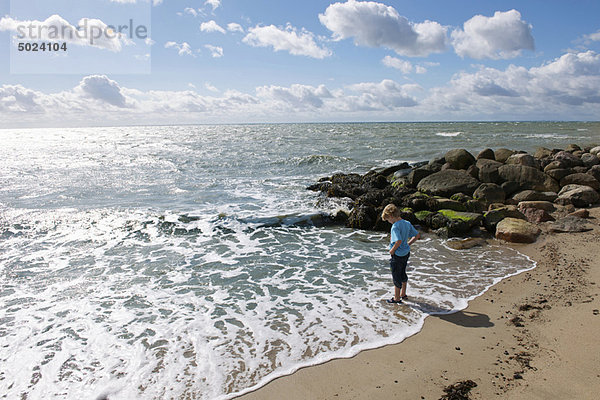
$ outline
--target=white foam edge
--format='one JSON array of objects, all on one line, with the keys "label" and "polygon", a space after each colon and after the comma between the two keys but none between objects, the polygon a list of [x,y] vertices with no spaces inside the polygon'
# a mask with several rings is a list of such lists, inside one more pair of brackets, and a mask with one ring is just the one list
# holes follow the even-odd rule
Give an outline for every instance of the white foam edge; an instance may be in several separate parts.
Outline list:
[{"label": "white foam edge", "polygon": [[271,373],[262,378],[259,382],[250,387],[234,393],[226,394],[216,397],[215,400],[225,400],[234,399],[241,396],[258,390],[275,379],[291,375],[301,369],[318,365],[337,359],[349,359],[366,350],[371,350],[381,348],[385,346],[399,344],[408,338],[418,333],[422,330],[425,321],[428,316],[437,315],[447,315],[456,313],[466,309],[471,301],[485,294],[488,290],[504,280],[509,278],[534,269],[537,267],[537,263],[528,256],[515,250],[533,264],[531,267],[522,269],[503,277],[495,278],[490,285],[484,288],[481,292],[459,302],[458,306],[449,311],[424,313],[416,324],[400,334],[387,337],[373,342],[369,342],[357,345],[350,348],[322,354],[314,358],[309,361],[299,362],[279,371]]}]

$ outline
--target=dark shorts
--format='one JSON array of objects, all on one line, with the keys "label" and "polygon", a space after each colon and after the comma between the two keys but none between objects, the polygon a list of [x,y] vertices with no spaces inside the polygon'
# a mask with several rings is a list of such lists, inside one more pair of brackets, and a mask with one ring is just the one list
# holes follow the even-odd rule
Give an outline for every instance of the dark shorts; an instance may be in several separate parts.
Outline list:
[{"label": "dark shorts", "polygon": [[408,277],[406,273],[407,262],[411,253],[406,254],[408,255],[402,256],[392,255],[390,262],[390,266],[393,278],[394,286],[401,288],[403,282],[408,282]]}]

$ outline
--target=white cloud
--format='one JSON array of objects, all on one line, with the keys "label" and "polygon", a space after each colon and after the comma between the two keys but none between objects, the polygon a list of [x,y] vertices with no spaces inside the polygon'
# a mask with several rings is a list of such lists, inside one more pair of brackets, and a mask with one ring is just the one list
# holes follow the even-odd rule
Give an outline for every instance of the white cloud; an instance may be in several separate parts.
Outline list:
[{"label": "white cloud", "polygon": [[294,84],[289,87],[273,86],[264,86],[256,89],[258,97],[264,99],[288,106],[293,109],[316,108],[322,108],[324,99],[333,97],[329,90],[323,85],[316,87],[306,85]]},{"label": "white cloud", "polygon": [[8,31],[16,33],[16,37],[22,40],[60,41],[80,46],[94,47],[115,52],[121,52],[123,46],[133,43],[124,35],[116,32],[101,20],[84,18],[80,19],[77,26],[72,25],[66,20],[59,15],[54,14],[43,21],[35,20],[16,20],[10,17],[4,17],[0,19],[0,31]]},{"label": "white cloud", "polygon": [[85,96],[102,103],[106,103],[119,108],[125,108],[131,106],[127,104],[127,100],[123,94],[119,85],[114,81],[103,75],[94,75],[85,77],[75,89],[75,93],[79,91]]},{"label": "white cloud", "polygon": [[530,68],[512,65],[503,70],[481,66],[473,72],[463,72],[454,76],[448,84],[427,90],[415,84],[404,84],[388,79],[377,82],[365,82],[339,87],[300,84],[259,86],[251,93],[229,90],[218,91],[213,85],[207,82],[199,89],[214,92],[209,95],[201,95],[193,88],[180,91],[149,90],[145,91],[125,87],[105,76],[94,75],[83,78],[80,83],[71,89],[56,93],[46,93],[17,85],[0,85],[0,118],[5,126],[43,126],[168,123],[292,121],[355,120],[398,120],[557,119],[595,120],[600,113],[600,54],[592,51],[566,54],[549,62]]},{"label": "white cloud", "polygon": [[175,48],[178,50],[178,54],[181,56],[186,55],[193,55],[193,53],[191,47],[187,42],[179,43],[172,41],[170,41],[165,44],[165,48]]},{"label": "white cloud", "polygon": [[199,11],[201,11],[190,7],[186,7],[184,10],[184,14],[189,14],[195,17],[197,17],[199,15]]},{"label": "white cloud", "polygon": [[224,29],[213,20],[209,20],[211,21],[201,23],[200,28],[201,32],[217,32],[225,34],[226,33],[225,29]]},{"label": "white cloud", "polygon": [[243,33],[244,31],[243,27],[240,24],[236,23],[229,23],[227,26],[227,30],[231,32],[239,32]]},{"label": "white cloud", "polygon": [[579,118],[589,118],[600,113],[600,54],[590,51],[578,53],[568,53],[546,64],[528,69],[523,67],[511,65],[505,70],[481,67],[474,73],[462,73],[455,76],[448,86],[434,89],[425,103],[429,109],[445,115],[449,114],[489,116],[508,116],[512,119],[523,118],[533,119],[558,118],[572,119]]},{"label": "white cloud", "polygon": [[218,89],[209,82],[205,82],[205,83],[204,87],[208,90],[212,92],[218,93],[219,91]]},{"label": "white cloud", "polygon": [[442,52],[446,49],[447,28],[434,21],[425,21],[421,23],[415,23],[400,15],[393,7],[380,3],[349,0],[345,3],[335,3],[327,7],[324,13],[319,15],[320,22],[331,31],[335,40],[340,40],[353,37],[355,45],[371,47],[383,47],[391,49],[400,55],[409,56],[426,56],[432,53]]},{"label": "white cloud", "polygon": [[493,17],[486,17],[478,14],[464,23],[463,30],[457,29],[452,32],[452,43],[457,54],[462,57],[469,57],[477,59],[489,58],[494,59],[505,59],[517,57],[525,50],[534,50],[534,40],[531,33],[532,29],[531,25],[521,19],[521,14],[515,9],[505,12],[496,11]]},{"label": "white cloud", "polygon": [[220,6],[221,0],[206,0],[204,4],[206,5],[210,5],[212,7],[213,11]]},{"label": "white cloud", "polygon": [[586,42],[593,42],[600,41],[600,30],[597,31],[591,34],[587,34],[583,36],[583,40]]},{"label": "white cloud", "polygon": [[405,74],[410,74],[413,70],[413,64],[408,61],[393,57],[388,55],[382,59],[382,62],[385,66],[397,69],[401,71]]},{"label": "white cloud", "polygon": [[243,38],[243,42],[255,47],[272,47],[276,51],[287,51],[293,55],[299,55],[322,59],[331,55],[331,51],[327,48],[321,47],[316,43],[314,34],[303,29],[300,32],[295,28],[289,25],[284,29],[279,28],[273,25],[267,26],[257,26],[249,29],[247,35]]},{"label": "white cloud", "polygon": [[214,46],[212,45],[208,44],[203,47],[207,48],[211,53],[211,56],[214,58],[218,58],[223,57],[224,53],[223,52],[223,48],[218,46]]}]

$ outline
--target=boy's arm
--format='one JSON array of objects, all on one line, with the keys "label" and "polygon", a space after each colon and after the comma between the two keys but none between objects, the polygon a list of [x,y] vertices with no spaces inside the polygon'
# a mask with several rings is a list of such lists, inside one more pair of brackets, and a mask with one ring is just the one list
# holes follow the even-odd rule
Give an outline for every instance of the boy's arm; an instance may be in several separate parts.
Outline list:
[{"label": "boy's arm", "polygon": [[392,248],[389,251],[390,255],[396,254],[395,253],[395,252],[398,248],[402,242],[401,240],[397,240],[394,244]]},{"label": "boy's arm", "polygon": [[420,238],[420,233],[417,233],[417,235],[413,237],[407,242],[409,246],[413,244],[415,242]]}]

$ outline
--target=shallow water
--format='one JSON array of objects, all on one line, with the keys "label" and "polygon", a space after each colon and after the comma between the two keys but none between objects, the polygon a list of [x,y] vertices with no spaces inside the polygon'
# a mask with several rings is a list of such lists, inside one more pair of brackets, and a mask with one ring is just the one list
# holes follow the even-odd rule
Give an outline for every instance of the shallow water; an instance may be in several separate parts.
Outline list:
[{"label": "shallow water", "polygon": [[600,123],[452,123],[448,124],[318,124],[146,127],[0,131],[0,274],[0,392],[11,398],[96,398],[103,395],[113,399],[226,398],[306,365],[352,355],[362,349],[398,342],[419,330],[426,315],[460,309],[498,280],[533,266],[531,260],[507,248],[490,246],[458,252],[447,248],[443,241],[429,236],[415,244],[410,261],[410,305],[392,306],[383,303],[391,294],[385,234],[334,227],[314,227],[306,216],[349,206],[343,201],[324,201],[319,195],[304,189],[319,177],[338,171],[363,173],[373,167],[430,158],[456,146],[475,152],[485,147],[508,147],[532,151],[542,140],[550,148],[573,142],[585,144],[600,136]]}]

